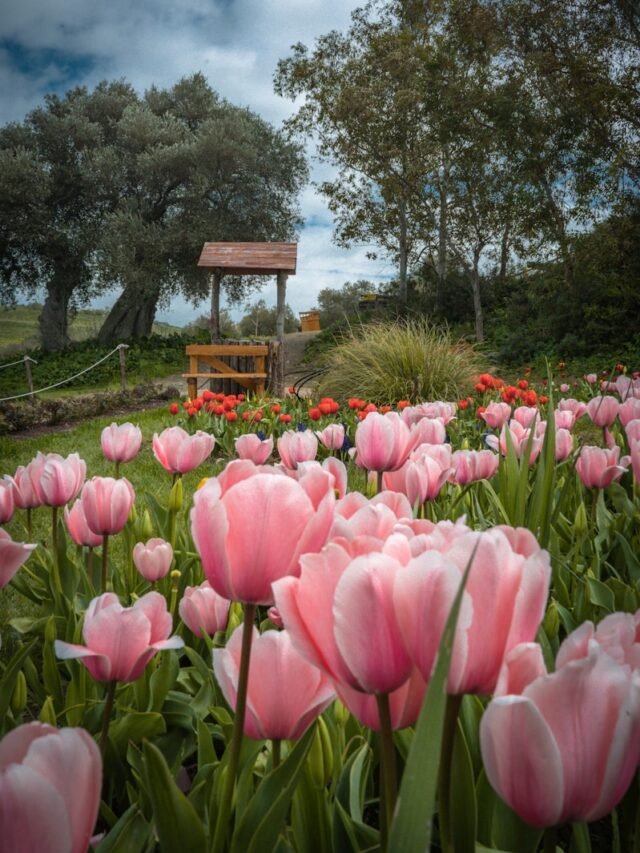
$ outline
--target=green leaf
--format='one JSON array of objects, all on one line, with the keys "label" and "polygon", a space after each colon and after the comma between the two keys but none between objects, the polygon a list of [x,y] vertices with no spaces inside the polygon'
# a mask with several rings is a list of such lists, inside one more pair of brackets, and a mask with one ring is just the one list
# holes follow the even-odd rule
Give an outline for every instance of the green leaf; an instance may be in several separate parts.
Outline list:
[{"label": "green leaf", "polygon": [[372,748],[365,741],[346,761],[336,787],[336,794],[332,830],[333,849],[338,853],[349,851],[354,853],[372,846],[378,842],[379,832],[363,823],[365,792],[373,760]]},{"label": "green leaf", "polygon": [[151,834],[151,828],[140,812],[137,805],[132,805],[121,817],[97,847],[97,853],[141,853],[147,849]]},{"label": "green leaf", "polygon": [[477,828],[477,806],[475,794],[475,782],[470,754],[467,746],[461,721],[459,720],[453,751],[451,773],[451,837],[454,850],[458,853],[474,853]]},{"label": "green leaf", "polygon": [[282,764],[264,778],[240,819],[233,836],[231,849],[233,853],[262,853],[275,847],[284,822],[301,772],[314,736],[314,728],[312,725],[295,745]]},{"label": "green leaf", "polygon": [[592,853],[591,841],[588,827],[585,823],[577,822],[572,824],[572,835],[570,849],[570,853]]},{"label": "green leaf", "polygon": [[162,853],[206,853],[206,836],[204,826],[191,803],[179,789],[161,752],[146,740],[143,747],[146,784],[152,803],[155,825]]},{"label": "green leaf", "polygon": [[615,609],[615,598],[611,589],[600,581],[588,576],[587,581],[590,601],[594,604],[604,609],[611,614]]},{"label": "green leaf", "polygon": [[179,665],[177,655],[169,653],[165,653],[160,656],[160,661],[150,679],[150,700],[148,710],[160,712],[170,689],[172,689],[177,679],[179,671]]},{"label": "green leaf", "polygon": [[414,739],[406,764],[390,832],[388,850],[392,853],[402,853],[430,849],[433,817],[435,806],[442,738],[447,697],[447,678],[452,653],[455,630],[465,585],[476,553],[475,548],[464,574],[445,627],[435,666],[415,730]]},{"label": "green leaf", "polygon": [[163,716],[155,712],[137,712],[129,710],[123,717],[111,723],[109,731],[109,740],[113,743],[116,750],[120,755],[125,755],[129,742],[139,743],[145,738],[154,738],[166,732],[166,726]]},{"label": "green leaf", "polygon": [[23,663],[28,657],[36,644],[37,638],[19,649],[8,664],[0,680],[0,731],[4,731],[4,723],[16,682]]}]

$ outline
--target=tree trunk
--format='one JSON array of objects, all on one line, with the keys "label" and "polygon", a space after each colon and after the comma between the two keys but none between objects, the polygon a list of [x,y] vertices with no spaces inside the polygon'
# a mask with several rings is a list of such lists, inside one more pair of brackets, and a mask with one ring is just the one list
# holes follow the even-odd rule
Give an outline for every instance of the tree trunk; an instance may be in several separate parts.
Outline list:
[{"label": "tree trunk", "polygon": [[399,306],[401,314],[406,312],[408,302],[407,283],[408,257],[407,223],[406,204],[402,198],[399,203]]},{"label": "tree trunk", "polygon": [[440,206],[438,229],[438,246],[437,279],[434,310],[436,314],[440,312],[443,300],[447,271],[448,225],[448,200],[449,168],[448,160],[443,156],[443,162],[439,172],[439,184]]},{"label": "tree trunk", "polygon": [[279,341],[283,341],[284,337],[285,314],[286,296],[286,290],[287,274],[283,272],[278,272],[277,277],[277,306],[276,329],[276,336]]},{"label": "tree trunk", "polygon": [[476,249],[473,254],[473,267],[471,271],[471,281],[473,296],[475,320],[475,324],[476,340],[480,343],[484,341],[483,314],[481,302],[480,286],[479,263],[481,251]]},{"label": "tree trunk", "polygon": [[39,320],[41,342],[45,351],[49,352],[62,351],[69,346],[70,340],[68,333],[68,307],[72,289],[65,274],[53,275],[47,286],[47,294]]},{"label": "tree trunk", "polygon": [[133,338],[137,339],[151,335],[160,290],[141,289],[134,285],[126,285],[104,322],[98,334],[98,342],[102,344],[109,344]]},{"label": "tree trunk", "polygon": [[211,342],[214,343],[221,340],[220,316],[220,292],[222,276],[220,269],[216,269],[211,276],[211,298],[210,321],[210,326]]},{"label": "tree trunk", "polygon": [[511,228],[511,223],[508,223],[504,228],[501,239],[500,258],[500,263],[498,277],[501,284],[505,284],[509,257],[509,244]]}]

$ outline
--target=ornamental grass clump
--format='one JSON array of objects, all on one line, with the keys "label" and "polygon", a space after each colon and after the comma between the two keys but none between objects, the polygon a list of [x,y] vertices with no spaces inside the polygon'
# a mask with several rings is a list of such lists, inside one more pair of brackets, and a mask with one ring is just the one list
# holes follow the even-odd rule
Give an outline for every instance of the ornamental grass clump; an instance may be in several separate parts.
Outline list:
[{"label": "ornamental grass clump", "polygon": [[392,403],[405,398],[413,402],[425,399],[456,399],[465,396],[473,386],[473,377],[481,373],[485,366],[482,357],[470,343],[454,340],[448,330],[435,327],[426,320],[410,320],[393,324],[371,323],[356,330],[328,353],[325,362],[328,371],[322,378],[319,390],[321,396],[332,396],[338,399],[358,396],[378,404]]}]

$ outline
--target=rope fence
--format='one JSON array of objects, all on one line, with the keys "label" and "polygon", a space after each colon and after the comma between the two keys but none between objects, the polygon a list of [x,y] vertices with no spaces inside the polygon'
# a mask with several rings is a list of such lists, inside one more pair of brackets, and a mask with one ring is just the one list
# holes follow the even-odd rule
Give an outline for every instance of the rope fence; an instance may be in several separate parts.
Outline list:
[{"label": "rope fence", "polygon": [[28,356],[24,356],[24,358],[17,361],[0,366],[1,369],[19,364],[24,364],[27,374],[27,378],[30,390],[22,394],[15,395],[8,397],[0,398],[0,403],[31,397],[37,394],[59,387],[72,381],[87,373],[104,362],[117,352],[119,353],[122,390],[126,390],[125,352],[129,347],[125,344],[119,344],[110,352],[93,364],[73,375],[63,380],[40,389],[33,390],[30,368],[30,362],[37,363]]}]

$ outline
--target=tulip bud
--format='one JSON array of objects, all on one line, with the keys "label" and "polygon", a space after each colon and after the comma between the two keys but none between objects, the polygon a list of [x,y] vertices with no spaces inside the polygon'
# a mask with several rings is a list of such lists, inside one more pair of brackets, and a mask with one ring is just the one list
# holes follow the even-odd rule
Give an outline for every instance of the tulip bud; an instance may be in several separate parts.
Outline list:
[{"label": "tulip bud", "polygon": [[241,605],[237,603],[233,603],[229,611],[229,617],[225,636],[230,637],[234,631],[243,621],[243,613]]},{"label": "tulip bud", "polygon": [[555,601],[552,599],[548,607],[542,623],[545,633],[550,641],[554,640],[558,634],[560,623],[559,615]]},{"label": "tulip bud", "polygon": [[25,676],[23,672],[19,671],[10,702],[10,706],[14,717],[18,717],[26,707],[27,703],[27,684]]},{"label": "tulip bud", "polygon": [[135,506],[135,504],[132,504],[129,514],[128,518],[128,522],[132,523],[134,525],[137,520],[138,516]]},{"label": "tulip bud", "polygon": [[153,537],[153,526],[150,515],[149,511],[145,508],[142,518],[142,522],[140,528],[141,538],[142,536],[142,541],[147,541]]},{"label": "tulip bud", "polygon": [[170,493],[168,509],[172,512],[178,512],[181,510],[183,503],[183,488],[182,479],[180,476],[173,485]]},{"label": "tulip bud", "polygon": [[574,529],[577,537],[582,537],[587,533],[588,527],[588,522],[586,510],[584,502],[581,501],[575,514],[574,523]]},{"label": "tulip bud", "polygon": [[350,712],[344,704],[338,699],[334,703],[334,715],[337,723],[342,729],[346,726],[350,716]]},{"label": "tulip bud", "polygon": [[49,643],[53,643],[57,637],[57,633],[55,621],[55,617],[52,616],[47,620],[44,631],[44,636],[45,642]]},{"label": "tulip bud", "polygon": [[[332,767],[328,768],[325,763],[325,754],[321,729],[322,719],[318,717],[310,749],[308,754],[306,767],[307,773],[313,787],[317,790],[322,790],[328,783]],[[333,761],[333,757],[331,752],[330,757],[332,766]]]},{"label": "tulip bud", "polygon": [[38,720],[43,723],[49,724],[56,727],[57,723],[55,709],[52,696],[48,696],[42,708],[38,717]]}]

